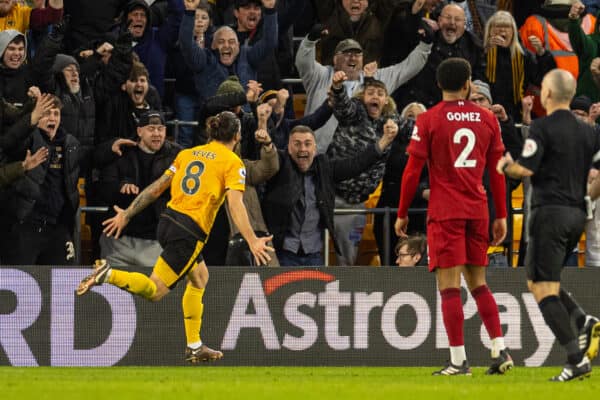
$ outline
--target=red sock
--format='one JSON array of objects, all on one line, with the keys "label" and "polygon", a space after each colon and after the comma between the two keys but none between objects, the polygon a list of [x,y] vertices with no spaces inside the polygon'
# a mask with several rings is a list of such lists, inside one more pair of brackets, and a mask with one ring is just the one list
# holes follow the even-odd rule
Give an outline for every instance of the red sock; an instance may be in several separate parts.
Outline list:
[{"label": "red sock", "polygon": [[450,346],[464,346],[464,332],[463,334],[464,317],[461,296],[461,292],[459,288],[449,288],[440,291],[441,299],[442,303],[441,306],[444,324],[445,326]]},{"label": "red sock", "polygon": [[492,294],[487,285],[483,285],[474,289],[471,293],[476,302],[479,314],[491,339],[503,336],[502,331],[497,304]]}]

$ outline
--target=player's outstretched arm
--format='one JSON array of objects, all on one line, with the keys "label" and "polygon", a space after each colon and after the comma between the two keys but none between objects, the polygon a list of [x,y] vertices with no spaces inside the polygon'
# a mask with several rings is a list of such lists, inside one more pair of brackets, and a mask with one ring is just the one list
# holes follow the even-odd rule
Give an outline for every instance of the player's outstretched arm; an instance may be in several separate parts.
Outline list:
[{"label": "player's outstretched arm", "polygon": [[172,175],[163,174],[163,175],[143,190],[132,202],[127,209],[123,210],[117,206],[113,206],[116,212],[115,216],[106,220],[102,224],[104,227],[103,232],[109,237],[114,235],[115,239],[119,238],[122,231],[128,223],[131,218],[140,212],[146,207],[153,202],[169,187],[172,180]]},{"label": "player's outstretched arm", "polygon": [[254,256],[257,265],[265,265],[272,259],[268,252],[274,252],[274,248],[270,247],[267,243],[272,240],[273,236],[263,237],[260,238],[256,236],[249,220],[246,208],[243,202],[243,192],[236,190],[228,190],[227,194],[227,198],[230,214],[235,224],[244,238],[247,242],[250,250]]}]

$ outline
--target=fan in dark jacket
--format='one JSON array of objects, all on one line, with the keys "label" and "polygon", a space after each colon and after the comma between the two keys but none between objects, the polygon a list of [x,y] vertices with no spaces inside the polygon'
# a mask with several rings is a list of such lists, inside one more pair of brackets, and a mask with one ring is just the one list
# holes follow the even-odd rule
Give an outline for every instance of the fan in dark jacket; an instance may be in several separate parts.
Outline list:
[{"label": "fan in dark jacket", "polygon": [[[125,209],[142,190],[161,176],[169,167],[181,149],[179,145],[165,140],[166,136],[166,128],[163,114],[155,110],[151,110],[141,115],[137,129],[139,140],[136,147],[127,147],[120,158],[105,169],[99,187],[106,196],[109,203]],[[120,266],[136,265],[143,266],[152,266],[160,254],[162,249],[156,237],[156,231],[160,215],[164,210],[170,198],[169,192],[165,191],[159,199],[132,219],[121,236],[117,239],[104,235],[100,237],[101,257],[107,260],[111,265]]]},{"label": "fan in dark jacket", "polygon": [[[30,63],[26,62],[27,46],[27,42],[25,36],[21,33],[15,30],[9,29],[10,30],[0,31],[0,95],[5,101],[14,106],[20,108],[26,104],[29,98],[27,94],[30,87],[35,86],[39,87],[44,91],[44,83],[47,82],[52,66],[54,55],[49,54],[44,48],[38,49],[34,58]],[[5,120],[1,122],[5,125]]]},{"label": "fan in dark jacket", "polygon": [[323,266],[323,230],[328,229],[333,239],[337,251],[339,252],[333,229],[333,220],[335,189],[335,183],[354,177],[378,160],[386,147],[393,141],[398,130],[388,130],[377,143],[371,144],[360,154],[350,158],[334,160],[323,154],[317,155],[316,141],[312,130],[306,126],[298,125],[291,130],[287,152],[279,151],[279,172],[268,181],[262,205],[263,214],[270,232],[273,236],[273,242],[281,266]]},{"label": "fan in dark jacket", "polygon": [[177,40],[182,17],[184,9],[182,0],[168,0],[168,15],[165,22],[159,27],[152,26],[152,13],[146,1],[142,0],[131,0],[125,7],[122,23],[120,28],[122,32],[129,30],[133,37],[134,44],[133,49],[148,70],[151,84],[157,89],[162,99],[164,92],[164,76],[167,53]]},{"label": "fan in dark jacket", "polygon": [[23,159],[28,152],[35,152],[44,147],[48,148],[48,159],[11,185],[5,207],[7,214],[13,217],[11,228],[2,243],[2,263],[18,265],[57,265],[72,264],[75,260],[75,252],[72,234],[75,222],[76,211],[79,205],[78,179],[80,158],[79,143],[76,138],[68,134],[60,127],[61,101],[53,95],[53,107],[44,114],[28,138],[11,149],[4,149],[12,159]]}]

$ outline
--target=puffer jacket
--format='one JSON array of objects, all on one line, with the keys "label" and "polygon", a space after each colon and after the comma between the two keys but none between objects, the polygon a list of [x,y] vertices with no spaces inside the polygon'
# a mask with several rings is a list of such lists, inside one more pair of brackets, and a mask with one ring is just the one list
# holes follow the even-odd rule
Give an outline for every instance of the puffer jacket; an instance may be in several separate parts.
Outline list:
[{"label": "puffer jacket", "polygon": [[[37,202],[44,194],[41,190],[49,168],[51,156],[49,159],[25,174],[25,176],[13,183],[10,188],[6,204],[7,214],[17,221],[22,220],[30,216]],[[69,218],[63,222],[67,223],[71,228],[75,224],[74,216],[79,204],[79,193],[78,188],[79,166],[81,154],[79,142],[76,138],[59,128],[56,137],[64,136],[63,163],[63,174],[65,194],[65,205],[69,211]],[[33,154],[42,147],[48,147],[49,143],[45,138],[45,134],[36,128],[28,139],[23,142],[23,147],[15,153],[15,158],[24,158],[25,151],[29,149]],[[22,157],[16,156],[22,153]]]},{"label": "puffer jacket", "polygon": [[[399,117],[396,111],[385,113],[379,118],[375,120],[370,119],[363,101],[357,98],[349,98],[344,88],[340,90],[334,90],[334,114],[338,121],[338,126],[334,134],[332,142],[327,151],[328,156],[335,159],[352,157],[359,155],[369,146],[377,142],[383,134],[383,126],[389,118],[395,121],[400,127],[405,121]],[[356,176],[336,184],[335,191],[337,196],[341,197],[350,204],[357,204],[365,201],[376,188],[383,177],[387,158],[390,150],[386,150],[383,157],[367,169]]]}]

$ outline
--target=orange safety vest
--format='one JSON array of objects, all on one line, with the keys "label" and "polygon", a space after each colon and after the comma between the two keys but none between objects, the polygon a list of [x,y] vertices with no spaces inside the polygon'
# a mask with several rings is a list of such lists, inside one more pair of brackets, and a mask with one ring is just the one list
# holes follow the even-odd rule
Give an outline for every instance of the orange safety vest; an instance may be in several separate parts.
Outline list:
[{"label": "orange safety vest", "polygon": [[[568,32],[561,32],[553,26],[543,17],[539,15],[533,15],[528,17],[519,31],[522,43],[530,50],[535,53],[535,49],[529,42],[528,37],[533,35],[541,39],[545,49],[553,55],[558,68],[564,69],[572,73],[576,80],[578,76],[579,68],[577,55],[573,51],[569,39]],[[597,19],[591,14],[586,14],[581,21],[581,28],[588,35],[593,33]]]}]

